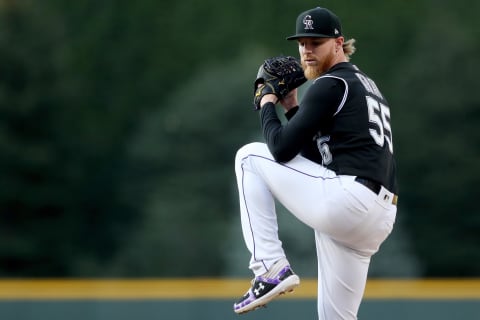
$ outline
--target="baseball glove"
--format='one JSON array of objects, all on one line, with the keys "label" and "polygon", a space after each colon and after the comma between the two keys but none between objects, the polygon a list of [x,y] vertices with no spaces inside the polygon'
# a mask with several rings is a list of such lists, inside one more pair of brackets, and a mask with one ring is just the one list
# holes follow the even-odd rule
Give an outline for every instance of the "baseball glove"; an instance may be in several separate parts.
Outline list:
[{"label": "baseball glove", "polygon": [[266,59],[260,67],[254,85],[254,104],[255,110],[259,110],[262,97],[267,94],[273,94],[277,96],[279,100],[283,99],[289,92],[298,87],[307,81],[304,75],[304,72],[298,60],[291,56],[280,56]]}]

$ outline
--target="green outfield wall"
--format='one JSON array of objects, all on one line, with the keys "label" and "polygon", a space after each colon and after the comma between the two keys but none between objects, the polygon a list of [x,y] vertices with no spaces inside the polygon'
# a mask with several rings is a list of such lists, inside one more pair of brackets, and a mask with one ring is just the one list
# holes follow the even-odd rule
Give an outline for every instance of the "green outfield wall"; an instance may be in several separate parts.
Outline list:
[{"label": "green outfield wall", "polygon": [[[249,283],[248,279],[146,279],[140,280],[0,280],[0,320],[83,320],[87,319],[142,320],[159,319],[200,320],[233,319],[250,320],[287,319],[291,320],[316,319],[315,280],[311,279],[303,280],[301,286],[293,293],[275,300],[265,308],[240,316],[234,314],[232,310],[232,302],[245,291]],[[474,279],[462,280],[372,280],[368,283],[364,300],[359,313],[359,319],[420,320],[430,319],[441,320],[480,319],[480,280]]]}]

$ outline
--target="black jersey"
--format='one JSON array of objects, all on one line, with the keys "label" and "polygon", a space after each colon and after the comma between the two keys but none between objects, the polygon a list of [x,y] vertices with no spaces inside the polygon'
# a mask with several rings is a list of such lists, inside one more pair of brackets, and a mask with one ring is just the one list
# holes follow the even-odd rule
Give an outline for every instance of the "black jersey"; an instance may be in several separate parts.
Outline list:
[{"label": "black jersey", "polygon": [[389,105],[374,82],[351,63],[343,62],[334,66],[325,74],[315,80],[306,92],[300,106],[290,110],[286,115],[289,121],[283,127],[272,103],[264,104],[261,113],[262,127],[267,144],[274,158],[280,162],[287,162],[300,153],[306,158],[323,165],[341,175],[352,175],[370,179],[379,183],[392,192],[397,193],[397,188],[390,113]]}]

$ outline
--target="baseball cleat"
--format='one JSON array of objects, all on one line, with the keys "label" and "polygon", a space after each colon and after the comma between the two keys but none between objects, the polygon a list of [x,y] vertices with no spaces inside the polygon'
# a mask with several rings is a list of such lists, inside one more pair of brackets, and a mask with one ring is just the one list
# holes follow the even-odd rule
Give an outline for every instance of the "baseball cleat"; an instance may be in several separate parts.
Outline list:
[{"label": "baseball cleat", "polygon": [[272,300],[282,294],[293,291],[300,283],[300,279],[292,270],[290,266],[286,266],[279,272],[275,278],[266,278],[259,276],[252,280],[252,286],[243,297],[234,304],[233,308],[235,313],[242,314],[264,306]]}]

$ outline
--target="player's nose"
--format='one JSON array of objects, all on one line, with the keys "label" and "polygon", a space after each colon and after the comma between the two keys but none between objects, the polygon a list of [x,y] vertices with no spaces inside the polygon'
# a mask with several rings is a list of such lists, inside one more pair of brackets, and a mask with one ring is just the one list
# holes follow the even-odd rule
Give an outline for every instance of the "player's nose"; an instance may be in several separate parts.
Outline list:
[{"label": "player's nose", "polygon": [[301,53],[305,54],[309,54],[313,52],[313,46],[312,46],[308,44],[303,44],[305,45],[300,46],[300,49]]}]

